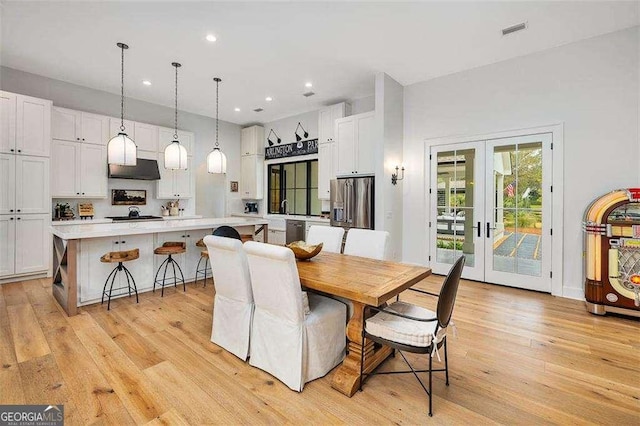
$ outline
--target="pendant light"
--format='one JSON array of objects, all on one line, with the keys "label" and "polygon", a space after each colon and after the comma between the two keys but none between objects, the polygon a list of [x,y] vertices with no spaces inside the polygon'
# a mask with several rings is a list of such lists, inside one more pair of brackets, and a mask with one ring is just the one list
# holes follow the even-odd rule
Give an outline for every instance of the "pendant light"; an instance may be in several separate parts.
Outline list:
[{"label": "pendant light", "polygon": [[130,166],[135,166],[137,163],[137,148],[134,141],[125,133],[124,118],[124,50],[129,49],[128,45],[121,43],[117,43],[117,47],[121,49],[121,121],[120,132],[109,141],[107,146],[108,160],[108,164]]},{"label": "pendant light", "polygon": [[175,109],[174,132],[174,140],[165,148],[164,155],[164,165],[166,169],[178,170],[180,169],[187,170],[187,152],[184,146],[179,143],[178,136],[178,105],[177,101],[178,97],[178,69],[182,65],[174,61],[171,65],[175,67]]},{"label": "pendant light", "polygon": [[216,127],[215,146],[211,153],[208,154],[207,159],[207,169],[208,173],[221,174],[226,174],[226,155],[220,150],[218,137],[219,131],[219,120],[218,116],[219,112],[219,84],[222,80],[217,77],[213,79],[216,83]]}]

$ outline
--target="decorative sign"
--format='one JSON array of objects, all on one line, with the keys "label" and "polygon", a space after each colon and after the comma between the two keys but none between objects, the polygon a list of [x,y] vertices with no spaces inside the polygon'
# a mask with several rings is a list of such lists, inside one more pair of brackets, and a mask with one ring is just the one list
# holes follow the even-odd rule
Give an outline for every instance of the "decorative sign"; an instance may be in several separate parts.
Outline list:
[{"label": "decorative sign", "polygon": [[146,205],[146,190],[132,190],[116,189],[112,189],[112,205]]},{"label": "decorative sign", "polygon": [[238,188],[239,184],[238,181],[231,181],[230,184],[230,191],[233,192],[238,192]]},{"label": "decorative sign", "polygon": [[266,147],[265,150],[265,159],[267,160],[291,157],[318,153],[318,138],[309,140],[274,146]]}]

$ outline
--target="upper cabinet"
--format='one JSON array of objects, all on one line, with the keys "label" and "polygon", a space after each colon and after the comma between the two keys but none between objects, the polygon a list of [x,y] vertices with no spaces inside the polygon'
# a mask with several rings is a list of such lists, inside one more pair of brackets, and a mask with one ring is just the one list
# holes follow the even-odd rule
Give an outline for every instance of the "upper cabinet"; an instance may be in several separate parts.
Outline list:
[{"label": "upper cabinet", "polygon": [[264,135],[264,127],[258,125],[241,129],[241,156],[250,155],[264,155],[264,144],[265,140]]},{"label": "upper cabinet", "polygon": [[2,184],[0,190],[0,214],[15,214],[48,213],[50,209],[50,163],[48,158],[36,156],[29,156],[5,154],[0,154],[0,177]]},{"label": "upper cabinet", "polygon": [[161,178],[157,183],[157,199],[163,199],[192,198],[195,191],[195,175],[193,169],[193,160],[192,156],[188,156],[188,168],[185,170],[167,170],[164,166],[164,153],[160,151],[157,155],[159,169]]},{"label": "upper cabinet", "polygon": [[129,137],[135,141],[136,134],[135,133],[135,122],[128,120],[123,121],[119,118],[110,118],[109,123],[109,136],[108,140],[115,136],[122,131],[121,128],[122,124],[124,123],[125,130],[124,131]]},{"label": "upper cabinet", "polygon": [[138,150],[158,152],[158,146],[159,130],[157,126],[141,123],[136,122],[134,126],[135,134],[135,138],[134,140],[138,149]]},{"label": "upper cabinet", "polygon": [[[173,142],[174,138],[175,130],[169,128],[159,127],[159,144],[158,151],[163,153],[167,145]],[[184,146],[186,150],[188,155],[193,155],[193,133],[179,130],[177,131],[179,143]]]},{"label": "upper cabinet", "polygon": [[335,124],[335,134],[336,142],[334,159],[336,175],[340,176],[358,174],[373,174],[375,170],[374,156],[375,152],[374,130],[375,115],[374,111],[351,116],[337,120]]},{"label": "upper cabinet", "polygon": [[2,118],[0,128],[0,152],[5,153],[48,157],[50,153],[51,135],[51,101],[5,92],[0,92],[0,114]]},{"label": "upper cabinet", "polygon": [[345,102],[329,106],[320,110],[319,114],[318,133],[318,141],[320,144],[333,142],[335,139],[334,130],[335,132],[335,121],[351,114],[351,106]]},{"label": "upper cabinet", "polygon": [[107,198],[107,153],[106,146],[79,143],[69,141],[53,140],[51,186],[52,197],[89,198]]},{"label": "upper cabinet", "polygon": [[52,114],[52,135],[53,139],[87,143],[99,145],[106,145],[111,136],[109,130],[109,118],[105,116],[58,107],[54,107]]}]

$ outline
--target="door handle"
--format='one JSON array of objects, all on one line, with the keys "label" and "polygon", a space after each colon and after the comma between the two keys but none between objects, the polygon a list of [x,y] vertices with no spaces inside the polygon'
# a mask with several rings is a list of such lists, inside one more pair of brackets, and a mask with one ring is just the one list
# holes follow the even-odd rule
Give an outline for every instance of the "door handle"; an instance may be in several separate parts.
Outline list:
[{"label": "door handle", "polygon": [[477,237],[480,238],[481,236],[481,223],[479,220],[477,223],[477,227],[472,227],[477,229]]},{"label": "door handle", "polygon": [[488,221],[486,224],[486,235],[488,239],[490,236],[490,224]]}]

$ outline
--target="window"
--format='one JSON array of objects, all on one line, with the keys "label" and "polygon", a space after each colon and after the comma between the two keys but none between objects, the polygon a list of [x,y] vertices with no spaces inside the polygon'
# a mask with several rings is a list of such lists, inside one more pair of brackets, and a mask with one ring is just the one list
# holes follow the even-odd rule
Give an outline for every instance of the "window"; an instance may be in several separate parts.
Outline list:
[{"label": "window", "polygon": [[[318,160],[272,164],[268,168],[268,213],[286,213],[286,209],[290,214],[301,215],[308,215],[319,216],[321,213],[321,202],[318,198]],[[285,208],[281,207],[284,200],[288,201]]]}]

